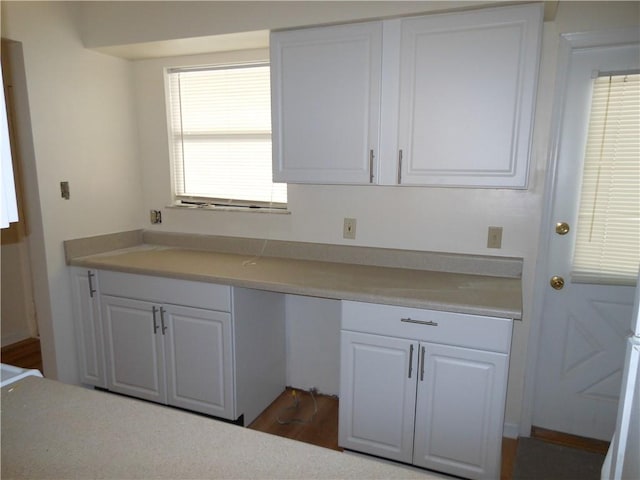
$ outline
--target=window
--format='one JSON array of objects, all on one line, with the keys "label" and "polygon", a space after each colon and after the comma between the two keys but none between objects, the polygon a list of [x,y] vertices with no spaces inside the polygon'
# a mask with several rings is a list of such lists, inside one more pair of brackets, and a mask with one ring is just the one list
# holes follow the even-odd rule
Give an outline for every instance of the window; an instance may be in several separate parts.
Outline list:
[{"label": "window", "polygon": [[2,188],[0,195],[0,228],[8,228],[10,223],[18,222],[18,214],[13,171],[12,154],[10,144],[8,121],[4,92],[5,92],[1,67],[0,70],[0,86],[2,86],[2,95],[0,98],[0,137],[2,140],[0,144],[0,184]]},{"label": "window", "polygon": [[578,279],[608,283],[632,283],[636,280],[640,259],[640,134],[640,74],[602,75],[595,80],[592,101],[590,121],[586,148],[574,259],[574,276]]},{"label": "window", "polygon": [[261,63],[207,67],[169,69],[167,73],[169,92],[169,132],[173,169],[175,199],[180,203],[208,204],[253,207],[257,206],[286,207],[286,184],[272,184],[272,163],[269,64]]}]

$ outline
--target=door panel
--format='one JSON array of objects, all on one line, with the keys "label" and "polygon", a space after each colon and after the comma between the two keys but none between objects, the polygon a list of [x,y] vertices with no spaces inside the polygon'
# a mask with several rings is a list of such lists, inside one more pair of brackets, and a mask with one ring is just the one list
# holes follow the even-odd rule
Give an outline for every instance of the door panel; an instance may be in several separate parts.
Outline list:
[{"label": "door panel", "polygon": [[[624,337],[629,333],[634,287],[579,283],[571,280],[571,271],[584,151],[587,137],[591,94],[594,72],[628,71],[640,68],[640,49],[636,41],[606,41],[614,46],[584,47],[588,41],[569,39],[565,43],[569,49],[568,60],[569,64],[563,101],[564,109],[560,123],[555,184],[551,199],[551,223],[567,222],[571,228],[566,235],[558,235],[553,228],[549,228],[547,266],[538,282],[543,282],[544,294],[533,409],[532,424],[544,428],[597,439],[611,440],[615,425],[620,378],[624,354]],[[554,275],[563,276],[565,287],[556,291],[549,286],[549,279]]]},{"label": "door panel", "polygon": [[166,394],[164,372],[164,355],[161,332],[154,333],[153,303],[102,295],[101,300],[107,352],[106,356],[108,373],[107,389],[161,403],[166,403]]},{"label": "door panel", "polygon": [[377,162],[381,70],[382,24],[377,22],[273,33],[271,39],[271,60],[272,64],[274,180],[290,183],[345,183],[366,184],[371,183],[370,152],[375,153],[373,161]]},{"label": "door panel", "polygon": [[520,8],[510,8],[410,18],[402,20],[401,79],[399,119],[399,146],[403,151],[401,183],[410,184],[525,188],[527,183],[529,150],[539,55],[539,34],[541,27],[541,10],[539,5],[530,5]]},{"label": "door panel", "polygon": [[428,468],[444,471],[467,478],[498,478],[500,471],[500,454],[507,374],[507,355],[462,348],[429,344],[420,344],[420,355],[424,355],[424,376],[420,372],[416,409],[414,464]]},{"label": "door panel", "polygon": [[[72,288],[74,315],[77,340],[80,382],[105,388],[106,384],[105,365],[103,347],[103,333],[101,328],[99,300],[97,294],[93,288],[96,282],[95,271],[89,271],[84,268],[72,267],[70,272]],[[89,273],[94,275],[93,281],[89,280]]]},{"label": "door panel", "polygon": [[169,404],[234,420],[233,389],[233,358],[231,334],[231,316],[227,313],[191,308],[164,305],[164,315],[167,328],[165,339],[165,349],[167,357],[167,380]]},{"label": "door panel", "polygon": [[563,290],[549,292],[545,301],[545,310],[549,312],[543,324],[540,349],[541,355],[538,362],[538,374],[533,425],[540,427],[596,439],[611,440],[615,425],[626,337],[631,316],[634,287],[575,284],[568,281]]},{"label": "door panel", "polygon": [[340,446],[357,450],[408,463],[412,462],[414,413],[416,386],[417,344],[407,340],[345,331],[341,333],[341,370],[339,440]]}]

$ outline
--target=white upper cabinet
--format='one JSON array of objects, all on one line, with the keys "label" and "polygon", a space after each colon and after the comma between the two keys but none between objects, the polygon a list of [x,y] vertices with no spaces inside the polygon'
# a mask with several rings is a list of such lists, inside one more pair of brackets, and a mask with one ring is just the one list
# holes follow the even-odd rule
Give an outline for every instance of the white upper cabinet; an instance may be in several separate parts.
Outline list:
[{"label": "white upper cabinet", "polygon": [[541,3],[389,20],[378,22],[272,33],[271,41],[274,165],[274,180],[293,183],[327,183],[526,188],[537,81],[542,21]]},{"label": "white upper cabinet", "polygon": [[296,183],[346,183],[357,184],[373,182],[378,141],[381,70],[382,23],[375,22],[352,25],[344,25],[273,33],[271,37],[272,110],[273,146],[273,181]]},{"label": "white upper cabinet", "polygon": [[402,152],[400,184],[526,188],[537,78],[541,22],[542,16],[540,5],[528,5],[449,15],[436,15],[401,20],[400,90],[398,147]]}]

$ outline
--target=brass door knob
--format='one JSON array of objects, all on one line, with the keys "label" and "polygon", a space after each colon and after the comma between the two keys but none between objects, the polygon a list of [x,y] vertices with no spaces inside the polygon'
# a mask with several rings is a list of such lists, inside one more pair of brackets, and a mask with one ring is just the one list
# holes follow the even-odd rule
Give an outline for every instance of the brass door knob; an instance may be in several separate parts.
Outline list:
[{"label": "brass door knob", "polygon": [[558,222],[560,223],[556,223],[555,232],[560,235],[565,235],[569,232],[570,228],[568,223],[564,222]]},{"label": "brass door knob", "polygon": [[554,276],[550,279],[550,283],[551,287],[557,290],[561,290],[564,286],[565,282],[562,276]]}]

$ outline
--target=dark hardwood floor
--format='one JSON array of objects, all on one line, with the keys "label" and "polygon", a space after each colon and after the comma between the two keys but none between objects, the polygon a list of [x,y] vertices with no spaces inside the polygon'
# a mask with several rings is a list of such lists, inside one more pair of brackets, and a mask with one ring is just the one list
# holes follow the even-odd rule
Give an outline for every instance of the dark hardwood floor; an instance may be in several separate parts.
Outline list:
[{"label": "dark hardwood floor", "polygon": [[3,346],[0,352],[0,361],[3,363],[19,367],[33,369],[37,369],[41,372],[43,372],[41,352],[39,339],[35,338],[30,338],[4,347]]},{"label": "dark hardwood floor", "polygon": [[531,430],[531,437],[550,443],[568,447],[575,448],[602,455],[606,455],[610,445],[610,442],[572,435],[554,431],[534,426]]},{"label": "dark hardwood floor", "polygon": [[[313,415],[315,409],[311,395],[307,392],[295,390],[299,400],[298,408],[293,408],[295,400],[292,389],[286,389],[248,428],[336,450],[342,451],[338,446],[338,397],[323,395],[316,395],[317,413]],[[290,420],[301,420],[305,421],[312,419],[309,423],[296,422],[285,424],[279,423],[278,418],[283,422]]]}]

